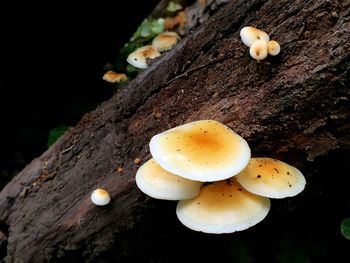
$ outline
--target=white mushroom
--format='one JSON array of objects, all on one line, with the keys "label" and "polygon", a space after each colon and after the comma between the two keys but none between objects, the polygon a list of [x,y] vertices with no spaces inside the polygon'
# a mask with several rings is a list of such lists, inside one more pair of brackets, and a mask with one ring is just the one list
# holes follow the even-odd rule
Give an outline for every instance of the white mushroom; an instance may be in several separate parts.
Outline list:
[{"label": "white mushroom", "polygon": [[109,193],[104,189],[98,188],[94,190],[91,195],[91,200],[95,205],[102,206],[107,205],[110,201],[111,199]]},{"label": "white mushroom", "polygon": [[280,48],[281,50],[279,43],[277,41],[271,40],[273,41],[269,41],[267,44],[268,49],[268,53],[273,56],[275,56],[279,54],[280,52]]},{"label": "white mushroom", "polygon": [[201,182],[189,180],[166,171],[158,165],[154,159],[150,159],[138,169],[136,176],[136,183],[139,189],[146,194],[154,198],[168,200],[179,200],[192,198],[198,195],[200,188],[202,184]]},{"label": "white mushroom", "polygon": [[201,120],[179,126],[154,136],[151,140],[150,145],[150,150],[153,157],[162,168],[172,173],[188,179],[197,181],[208,182],[226,179],[235,175],[244,169],[250,158],[250,148],[245,140],[226,126],[214,120]]},{"label": "white mushroom", "polygon": [[259,61],[260,60],[262,60],[266,58],[268,54],[267,47],[267,42],[263,40],[257,40],[259,41],[255,41],[251,46],[249,51],[251,56],[255,59]]},{"label": "white mushroom", "polygon": [[176,211],[178,218],[184,225],[192,230],[218,234],[223,233],[230,233],[243,230],[255,225],[264,219],[268,213],[270,208],[270,201],[268,198],[259,196],[246,191],[233,179],[223,181],[215,182],[209,185],[203,186],[198,197],[192,199],[179,201]]},{"label": "white mushroom", "polygon": [[147,59],[153,59],[161,55],[155,48],[149,45],[136,49],[134,52],[130,53],[127,59],[127,62],[137,68],[145,69],[148,67],[147,63]]},{"label": "white mushroom", "polygon": [[246,46],[251,47],[255,41],[256,42],[258,40],[263,40],[263,41],[267,42],[271,39],[269,39],[269,35],[265,32],[256,28],[247,26],[241,29],[240,34],[242,41]]},{"label": "white mushroom", "polygon": [[235,177],[240,184],[247,190],[258,195],[273,198],[282,198],[294,196],[300,193],[305,187],[306,181],[302,173],[296,168],[288,164],[278,160],[270,158],[251,158],[247,167]]}]

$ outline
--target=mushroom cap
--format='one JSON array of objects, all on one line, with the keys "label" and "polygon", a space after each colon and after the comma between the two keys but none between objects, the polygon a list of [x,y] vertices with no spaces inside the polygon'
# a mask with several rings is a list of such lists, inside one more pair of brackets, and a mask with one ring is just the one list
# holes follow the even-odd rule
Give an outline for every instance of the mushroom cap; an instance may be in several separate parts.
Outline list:
[{"label": "mushroom cap", "polygon": [[127,62],[137,68],[145,69],[148,67],[146,58],[153,59],[161,55],[155,48],[149,45],[143,47],[142,47],[141,47],[130,53],[127,59]]},{"label": "mushroom cap", "polygon": [[259,41],[255,41],[251,46],[249,51],[251,56],[255,59],[258,60],[262,60],[266,58],[268,54],[267,47],[267,42],[263,40],[257,40]]},{"label": "mushroom cap", "polygon": [[226,126],[214,120],[201,120],[179,126],[154,136],[150,142],[150,150],[153,157],[162,168],[172,173],[191,180],[206,182],[216,181],[226,179],[235,175],[245,168],[250,158],[250,148],[245,140]]},{"label": "mushroom cap", "polygon": [[168,31],[161,34],[154,38],[152,42],[152,46],[159,52],[161,52],[169,50],[174,46],[176,45],[179,39],[179,37],[177,33],[175,32],[170,32]]},{"label": "mushroom cap", "polygon": [[223,233],[230,233],[243,230],[255,225],[264,219],[268,213],[270,208],[270,200],[265,197],[259,196],[249,192],[242,188],[233,178],[227,180],[215,182],[209,185],[203,186],[198,197],[192,199],[179,201],[176,211],[178,217],[181,223],[192,230],[218,234]]},{"label": "mushroom cap", "polygon": [[273,56],[275,56],[279,54],[280,52],[280,48],[281,50],[279,43],[277,41],[271,40],[273,41],[269,41],[267,44],[268,49],[268,53]]},{"label": "mushroom cap", "polygon": [[271,39],[269,39],[269,35],[265,32],[256,28],[247,26],[241,29],[240,34],[242,41],[246,46],[251,47],[255,41],[259,40],[263,40],[263,41],[267,42]]},{"label": "mushroom cap", "polygon": [[109,194],[106,190],[101,188],[98,188],[94,190],[91,195],[91,200],[95,205],[102,206],[107,205],[110,201],[111,199]]},{"label": "mushroom cap", "polygon": [[237,180],[244,188],[253,193],[259,195],[272,198],[282,198],[294,196],[300,193],[305,187],[306,181],[303,175],[298,169],[288,164],[278,160],[270,158],[251,158],[247,167],[235,177]]},{"label": "mushroom cap", "polygon": [[108,70],[103,76],[103,80],[104,80],[111,83],[119,83],[119,82],[127,80],[127,76],[123,73],[117,73],[111,70]]},{"label": "mushroom cap", "polygon": [[200,188],[202,184],[201,182],[189,180],[178,176],[171,173],[165,170],[158,165],[154,159],[150,159],[144,164],[139,168],[136,174],[136,183],[139,189],[146,194],[154,198],[168,200],[179,200],[192,198],[198,195]]}]

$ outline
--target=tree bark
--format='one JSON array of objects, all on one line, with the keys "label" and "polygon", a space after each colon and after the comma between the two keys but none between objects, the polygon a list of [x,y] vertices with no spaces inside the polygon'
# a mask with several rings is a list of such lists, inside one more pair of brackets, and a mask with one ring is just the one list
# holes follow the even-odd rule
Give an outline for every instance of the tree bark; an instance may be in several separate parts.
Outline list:
[{"label": "tree bark", "polygon": [[[257,240],[255,253],[269,260],[273,253],[264,254],[257,247],[267,248],[266,235],[275,238],[286,228],[306,224],[312,229],[313,220],[324,213],[319,203],[334,194],[344,208],[349,192],[346,185],[350,180],[344,175],[349,168],[350,132],[349,111],[350,27],[350,0],[312,0],[308,1],[268,0],[235,0],[223,5],[209,19],[188,35],[172,50],[163,55],[126,87],[119,90],[114,97],[83,117],[79,124],[68,132],[52,147],[40,157],[34,160],[0,192],[0,228],[4,244],[7,240],[6,262],[63,262],[84,261],[91,262],[170,261],[181,260],[185,257],[193,259],[226,259],[227,241],[236,238]],[[151,158],[147,144],[153,135],[175,126],[199,119],[214,119],[227,125],[247,140],[251,147],[253,156],[268,156],[283,160],[299,168],[305,174],[308,184],[303,194],[290,200],[272,201],[272,210],[263,223],[246,231],[229,235],[216,236],[197,233],[183,227],[176,219],[174,202],[159,201],[147,197],[136,188],[134,177],[139,166],[133,161],[139,157],[143,162]],[[239,37],[239,30],[246,25],[260,27],[281,44],[282,53],[258,63],[252,59]],[[90,194],[96,187],[104,187],[111,193],[112,201],[107,207],[96,207],[90,201]],[[334,213],[338,210],[326,201],[327,211]],[[330,253],[342,253],[331,246]],[[284,219],[285,226],[278,225]],[[122,173],[116,170],[122,166]]]}]

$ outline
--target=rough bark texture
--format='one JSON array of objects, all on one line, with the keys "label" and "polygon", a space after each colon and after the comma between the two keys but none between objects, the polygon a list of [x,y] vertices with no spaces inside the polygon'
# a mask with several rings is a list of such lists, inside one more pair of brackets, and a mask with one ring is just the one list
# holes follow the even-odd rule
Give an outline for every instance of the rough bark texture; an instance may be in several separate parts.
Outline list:
[{"label": "rough bark texture", "polygon": [[[345,210],[348,194],[346,172],[349,168],[349,101],[350,35],[349,12],[350,4],[348,0],[279,1],[246,0],[228,2],[172,50],[155,61],[152,66],[95,111],[84,116],[80,123],[63,136],[55,145],[29,165],[3,189],[0,195],[0,229],[7,240],[6,262],[81,261],[107,262],[130,261],[170,261],[181,260],[186,252],[192,259],[224,259],[229,238],[256,238],[258,243],[274,237],[274,231],[305,224],[312,229],[314,216],[323,216],[325,212],[335,213],[336,207],[327,201],[330,195],[335,195]],[[249,142],[253,156],[269,156],[284,160],[302,170],[308,180],[308,187],[301,196],[289,200],[273,201],[272,211],[264,222],[244,232],[220,236],[207,235],[186,229],[176,220],[175,203],[149,199],[136,188],[134,176],[139,166],[133,163],[136,156],[144,161],[150,158],[148,143],[153,135],[175,126],[199,119],[215,119],[229,126]],[[252,25],[265,30],[274,39],[281,43],[282,51],[280,55],[258,63],[252,59],[239,37],[240,27]],[[91,191],[97,187],[106,187],[112,196],[112,202],[107,207],[96,207],[90,201]],[[330,253],[338,253],[337,248],[330,247]],[[123,172],[117,173],[118,166],[123,167]],[[338,219],[329,219],[338,226]]]}]

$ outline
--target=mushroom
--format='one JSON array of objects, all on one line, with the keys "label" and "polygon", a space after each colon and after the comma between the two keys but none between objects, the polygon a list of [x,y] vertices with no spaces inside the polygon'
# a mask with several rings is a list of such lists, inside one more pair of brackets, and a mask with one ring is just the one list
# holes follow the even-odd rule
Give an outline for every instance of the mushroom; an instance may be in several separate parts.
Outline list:
[{"label": "mushroom", "polygon": [[189,180],[178,176],[171,173],[165,170],[158,165],[154,159],[150,159],[144,164],[139,168],[136,174],[136,183],[139,189],[146,194],[154,198],[166,200],[179,200],[192,198],[198,195],[200,188],[202,184],[201,182]]},{"label": "mushroom", "polygon": [[269,36],[267,33],[263,31],[253,27],[248,26],[241,29],[240,34],[242,41],[246,46],[251,47],[255,41],[256,42],[258,40],[262,40],[266,42],[270,41]]},{"label": "mushroom", "polygon": [[273,40],[267,43],[267,48],[268,52],[270,55],[275,56],[279,54],[280,52],[280,46],[278,42]]},{"label": "mushroom", "polygon": [[249,51],[251,56],[255,59],[258,60],[262,60],[266,58],[268,54],[267,48],[268,50],[267,43],[265,40],[257,40],[259,41],[255,41],[251,46]]},{"label": "mushroom", "polygon": [[155,48],[149,45],[142,47],[137,49],[128,55],[127,62],[137,68],[145,69],[148,67],[146,58],[147,59],[153,59],[161,55]]},{"label": "mushroom", "polygon": [[118,83],[127,80],[127,76],[123,73],[117,73],[111,70],[108,70],[103,76],[103,80],[104,80],[111,83]]},{"label": "mushroom", "polygon": [[223,233],[230,233],[243,230],[255,225],[264,219],[268,213],[270,208],[270,201],[268,198],[259,196],[251,193],[242,188],[233,178],[227,180],[215,182],[211,184],[203,186],[198,197],[192,199],[179,201],[176,211],[178,218],[184,225],[192,230],[218,234]]},{"label": "mushroom", "polygon": [[162,168],[172,173],[191,180],[209,182],[226,179],[235,175],[242,171],[248,163],[250,158],[250,148],[245,140],[226,126],[214,120],[202,120],[182,125],[156,135],[150,140],[150,150],[153,157]]},{"label": "mushroom", "polygon": [[107,205],[110,201],[111,199],[109,194],[106,190],[101,188],[98,188],[94,190],[91,195],[91,200],[95,205],[102,206]]},{"label": "mushroom", "polygon": [[170,32],[168,31],[161,34],[154,38],[152,42],[152,46],[159,52],[161,52],[169,50],[174,46],[176,45],[179,39],[179,37],[177,33],[175,32]]},{"label": "mushroom", "polygon": [[247,190],[258,195],[273,198],[282,198],[294,196],[300,193],[305,187],[306,182],[302,173],[296,168],[276,159],[268,158],[251,158],[247,167],[235,177],[240,184]]}]

